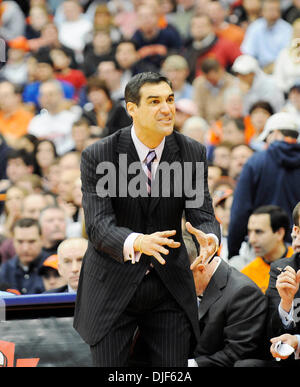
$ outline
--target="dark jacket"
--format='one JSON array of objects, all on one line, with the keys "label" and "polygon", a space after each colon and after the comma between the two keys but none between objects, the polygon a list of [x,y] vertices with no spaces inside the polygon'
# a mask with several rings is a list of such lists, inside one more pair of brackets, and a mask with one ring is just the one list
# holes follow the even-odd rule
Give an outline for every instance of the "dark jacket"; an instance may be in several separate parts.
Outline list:
[{"label": "dark jacket", "polygon": [[43,284],[42,277],[38,273],[38,271],[41,266],[46,258],[46,257],[42,252],[29,266],[28,272],[24,271],[20,264],[18,256],[12,258],[6,262],[1,265],[0,272],[0,282],[4,282],[9,283],[12,288],[19,290],[21,294],[25,295],[30,294],[36,294],[41,293],[45,290]]},{"label": "dark jacket", "polygon": [[[244,166],[240,176],[234,193],[234,197],[232,205],[228,239],[229,253],[229,257],[238,255],[240,246],[247,234],[247,228],[248,218],[257,207],[270,204],[281,206],[289,215],[292,226],[292,212],[295,206],[299,202],[300,196],[300,143],[291,144],[283,141],[276,141],[270,145],[268,149],[254,154]],[[290,232],[286,236],[288,243],[290,240]]]},{"label": "dark jacket", "polygon": [[204,292],[203,297],[199,305],[199,316],[200,338],[196,359],[198,366],[202,367],[213,366],[230,367],[234,365],[235,361],[256,356],[260,354],[264,339],[266,318],[267,314],[267,303],[266,298],[257,285],[246,276],[230,266],[222,260]]}]

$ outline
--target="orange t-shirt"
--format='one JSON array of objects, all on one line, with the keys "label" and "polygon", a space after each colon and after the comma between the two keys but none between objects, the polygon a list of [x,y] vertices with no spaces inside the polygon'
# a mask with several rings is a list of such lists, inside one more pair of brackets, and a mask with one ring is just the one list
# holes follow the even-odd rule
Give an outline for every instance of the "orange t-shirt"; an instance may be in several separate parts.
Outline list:
[{"label": "orange t-shirt", "polygon": [[[269,279],[270,265],[265,262],[261,257],[257,257],[240,271],[246,275],[256,283],[258,287],[262,290],[263,293],[265,293],[268,287],[269,283]],[[287,250],[286,258],[287,258],[291,257],[294,253],[292,247],[288,247],[288,252]]]},{"label": "orange t-shirt", "polygon": [[28,127],[29,123],[33,117],[33,113],[21,108],[20,108],[11,115],[7,116],[2,112],[0,110],[0,133],[5,136],[8,136],[12,138],[20,138],[28,132]]},{"label": "orange t-shirt", "polygon": [[217,35],[235,43],[239,46],[241,45],[244,39],[245,33],[245,31],[240,27],[236,25],[228,23],[226,27],[227,28],[221,28],[216,31]]}]

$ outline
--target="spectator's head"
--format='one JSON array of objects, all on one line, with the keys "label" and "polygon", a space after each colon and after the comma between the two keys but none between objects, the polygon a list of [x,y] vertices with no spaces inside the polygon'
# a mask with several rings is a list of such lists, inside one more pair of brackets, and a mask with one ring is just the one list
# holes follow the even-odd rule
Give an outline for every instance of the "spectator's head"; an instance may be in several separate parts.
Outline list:
[{"label": "spectator's head", "polygon": [[56,71],[63,71],[69,69],[72,61],[72,58],[67,50],[63,48],[52,48],[50,52],[50,56],[53,62],[53,66]]},{"label": "spectator's head", "polygon": [[122,70],[115,59],[110,59],[112,60],[104,60],[100,62],[97,68],[98,76],[99,79],[105,82],[107,86],[110,91],[111,92],[119,88],[121,83]]},{"label": "spectator's head", "polygon": [[66,285],[66,280],[59,274],[58,269],[58,256],[59,255],[55,254],[50,256],[43,262],[43,264],[39,270],[39,274],[42,277],[45,290],[47,291],[56,289]]},{"label": "spectator's head", "polygon": [[182,127],[181,133],[203,144],[206,144],[206,139],[209,128],[208,123],[201,117],[197,116],[193,116],[193,117],[188,118],[184,123]]},{"label": "spectator's head", "polygon": [[115,58],[119,65],[123,70],[127,70],[132,68],[131,67],[139,60],[139,54],[138,54],[136,46],[134,42],[130,40],[126,40],[119,42],[116,48]]},{"label": "spectator's head", "polygon": [[67,21],[73,22],[79,20],[82,13],[82,8],[80,2],[76,0],[65,0],[63,3],[63,13],[66,20]]},{"label": "spectator's head", "polygon": [[264,101],[258,101],[251,106],[249,112],[251,119],[252,124],[253,124],[259,134],[263,130],[267,120],[270,116],[274,114],[273,108],[272,107],[268,102]]},{"label": "spectator's head", "polygon": [[286,141],[284,140],[292,141],[296,141],[299,135],[299,128],[298,124],[297,119],[294,114],[286,112],[280,112],[274,114],[267,119],[264,129],[260,136],[258,137],[258,141],[266,141],[267,144],[270,144],[275,141]]},{"label": "spectator's head", "polygon": [[243,54],[236,58],[233,64],[232,69],[232,70],[236,75],[239,79],[241,84],[241,87],[246,91],[250,89],[253,83],[254,79],[256,75],[259,70],[259,65],[256,59],[253,57],[249,55]]},{"label": "spectator's head", "polygon": [[60,241],[64,240],[66,237],[66,221],[65,212],[60,207],[52,206],[48,206],[41,211],[39,220],[41,228],[42,237],[43,243],[43,247],[47,248],[51,248],[57,244]]},{"label": "spectator's head", "polygon": [[300,83],[298,82],[296,82],[290,89],[288,95],[288,101],[295,107],[298,112],[300,111]]},{"label": "spectator's head", "polygon": [[175,125],[177,130],[181,131],[182,128],[186,121],[190,118],[197,115],[197,107],[194,101],[190,99],[184,98],[183,99],[179,99],[175,104],[176,108]]},{"label": "spectator's head", "polygon": [[92,42],[93,50],[96,55],[106,55],[111,54],[112,50],[112,40],[109,32],[108,31],[96,30],[93,34],[93,38]]},{"label": "spectator's head", "polygon": [[205,58],[201,63],[201,68],[204,78],[210,83],[215,86],[219,83],[224,76],[225,71],[224,70],[224,69],[218,60],[214,58]]},{"label": "spectator's head", "polygon": [[201,41],[208,36],[214,33],[214,30],[212,22],[210,18],[207,14],[201,13],[203,14],[194,15],[191,20],[190,29],[190,33],[194,41]]},{"label": "spectator's head", "polygon": [[47,171],[57,157],[57,154],[55,145],[52,140],[46,139],[39,139],[35,145],[34,152],[36,162],[38,170],[38,172],[42,175]]},{"label": "spectator's head", "polygon": [[29,154],[34,153],[34,149],[36,144],[38,140],[38,138],[32,134],[26,133],[26,134],[19,138],[17,142],[14,147],[16,149],[25,149]]},{"label": "spectator's head", "polygon": [[292,245],[293,249],[296,253],[300,253],[300,202],[298,202],[293,211],[293,228],[291,236],[292,236]]},{"label": "spectator's head", "polygon": [[94,29],[97,30],[108,30],[114,24],[113,21],[113,17],[107,5],[108,4],[100,4],[96,7],[94,15]]},{"label": "spectator's head", "polygon": [[30,218],[34,219],[39,220],[40,214],[43,209],[47,207],[48,204],[46,196],[42,194],[33,193],[28,195],[23,199],[22,206],[22,217],[26,218]]},{"label": "spectator's head", "polygon": [[54,79],[54,64],[50,56],[51,55],[45,54],[36,54],[35,57],[37,61],[35,70],[36,72],[36,76],[37,80],[41,82],[45,82],[49,80]]},{"label": "spectator's head", "polygon": [[61,171],[74,170],[79,170],[80,168],[80,153],[75,151],[71,151],[64,154],[64,155],[60,157],[59,162],[59,166]]},{"label": "spectator's head", "polygon": [[212,194],[213,190],[213,187],[216,182],[222,175],[222,169],[219,167],[215,165],[208,165],[208,176],[207,178],[208,186],[210,194]]},{"label": "spectator's head", "polygon": [[22,62],[26,59],[26,55],[29,50],[29,46],[28,41],[24,36],[20,36],[13,39],[8,42],[7,59],[10,63],[18,63]]},{"label": "spectator's head", "polygon": [[45,6],[39,5],[35,5],[30,7],[29,14],[29,23],[30,25],[35,31],[40,32],[45,25],[49,22],[49,15]]},{"label": "spectator's head", "polygon": [[262,4],[262,16],[267,22],[268,26],[271,26],[275,24],[278,19],[280,19],[281,15],[281,9],[280,0],[264,0]]},{"label": "spectator's head", "polygon": [[228,171],[228,175],[235,180],[237,180],[243,168],[243,167],[250,157],[253,155],[254,151],[248,145],[244,144],[240,144],[233,147],[231,151],[230,161]]},{"label": "spectator's head", "polygon": [[146,37],[150,38],[156,34],[158,29],[158,23],[159,19],[158,8],[152,5],[144,4],[142,4],[138,7],[137,12],[137,24],[138,28]]},{"label": "spectator's head", "polygon": [[224,171],[228,171],[229,166],[230,162],[232,145],[229,143],[222,142],[222,143],[216,146],[214,150],[213,157],[213,164],[219,167]]},{"label": "spectator's head", "polygon": [[161,69],[161,73],[165,75],[172,83],[173,89],[175,91],[180,91],[184,85],[189,74],[189,68],[187,60],[183,56],[179,55],[169,55],[165,60],[162,65]]},{"label": "spectator's head", "polygon": [[213,199],[214,209],[216,217],[222,226],[222,233],[223,235],[227,235],[230,219],[230,214],[233,198],[233,192],[230,188],[225,190],[221,190],[215,191],[215,194]]},{"label": "spectator's head", "polygon": [[90,126],[87,120],[83,118],[80,119],[73,123],[72,128],[72,137],[74,141],[76,151],[81,153],[85,147],[86,140],[90,137]]},{"label": "spectator's head", "polygon": [[41,232],[39,224],[37,220],[29,218],[21,218],[14,224],[13,229],[13,241],[15,250],[21,264],[27,267],[31,263],[38,257],[41,252],[42,247]]},{"label": "spectator's head", "polygon": [[80,177],[78,177],[74,180],[73,184],[72,193],[72,200],[74,204],[78,207],[81,207],[82,205],[82,192],[81,188],[82,186],[82,182]]},{"label": "spectator's head", "polygon": [[58,39],[58,30],[57,26],[53,23],[49,22],[44,26],[43,27],[41,31],[41,36],[50,46],[53,44],[57,43]]},{"label": "spectator's head", "polygon": [[4,211],[6,215],[9,215],[10,213],[14,213],[18,216],[22,215],[21,214],[22,206],[24,198],[28,195],[28,192],[23,188],[16,185],[12,185],[7,189],[6,194],[4,206]]},{"label": "spectator's head", "polygon": [[112,100],[110,94],[109,88],[107,86],[106,82],[96,77],[90,77],[89,79],[88,77],[86,89],[88,99],[93,105],[96,109],[100,109],[105,111],[109,110],[112,105]]},{"label": "spectator's head", "polygon": [[80,170],[78,169],[71,169],[69,170],[62,170],[60,174],[60,180],[58,186],[58,194],[59,198],[66,202],[72,202],[72,194],[74,181],[79,177],[80,177]]},{"label": "spectator's head", "polygon": [[225,5],[224,2],[214,1],[210,1],[208,4],[207,8],[207,12],[213,23],[213,24],[216,28],[220,26],[224,21],[228,15],[228,5]]},{"label": "spectator's head", "polygon": [[50,81],[43,82],[40,86],[39,92],[40,96],[39,98],[41,107],[45,109],[50,113],[55,114],[59,111],[60,111],[64,97],[63,96],[63,90],[61,85],[59,81],[55,80],[48,80]]},{"label": "spectator's head", "polygon": [[195,285],[196,293],[199,296],[203,294],[209,284],[210,281],[216,268],[218,263],[221,258],[217,257],[214,257],[214,258],[211,262],[206,264],[200,263],[193,269],[193,276]]},{"label": "spectator's head", "polygon": [[43,190],[43,184],[42,179],[39,175],[35,174],[26,174],[21,177],[16,184],[19,187],[21,187],[25,189],[30,193],[41,193]]},{"label": "spectator's head", "polygon": [[256,255],[264,258],[268,262],[272,262],[282,257],[284,253],[285,249],[284,239],[286,234],[290,232],[290,223],[288,214],[283,209],[278,206],[272,205],[268,205],[257,208],[251,215],[248,221],[248,233],[249,241]]},{"label": "spectator's head", "polygon": [[9,180],[14,184],[23,176],[26,174],[33,173],[34,168],[32,156],[23,149],[17,150],[13,149],[8,152],[7,159],[7,166],[6,173]]},{"label": "spectator's head", "polygon": [[225,113],[228,117],[236,119],[239,118],[243,117],[243,96],[241,90],[238,88],[230,88],[226,90],[225,90],[223,98],[224,98],[224,109]]},{"label": "spectator's head", "polygon": [[234,119],[234,118],[225,117],[223,121],[223,141],[226,142],[230,143],[232,145],[237,145],[244,144],[245,142],[245,126],[243,118],[238,118]]},{"label": "spectator's head", "polygon": [[16,110],[21,100],[21,90],[15,85],[8,81],[4,81],[0,82],[0,110],[6,114],[10,114]]},{"label": "spectator's head", "polygon": [[80,272],[83,258],[87,249],[88,243],[87,239],[81,238],[70,238],[63,241],[59,246],[57,251],[58,257],[58,269],[60,274],[66,281],[69,286],[72,290],[77,291]]}]

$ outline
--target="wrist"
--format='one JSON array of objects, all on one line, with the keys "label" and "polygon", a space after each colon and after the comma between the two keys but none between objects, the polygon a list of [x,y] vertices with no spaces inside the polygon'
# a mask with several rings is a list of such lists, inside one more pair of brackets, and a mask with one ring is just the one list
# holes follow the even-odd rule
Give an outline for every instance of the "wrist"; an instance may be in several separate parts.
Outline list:
[{"label": "wrist", "polygon": [[292,301],[282,300],[281,301],[280,305],[283,310],[287,313],[289,313],[292,307],[292,303],[293,305]]},{"label": "wrist", "polygon": [[143,234],[140,235],[136,238],[134,242],[133,247],[135,251],[143,253],[142,252],[142,240],[145,235]]}]

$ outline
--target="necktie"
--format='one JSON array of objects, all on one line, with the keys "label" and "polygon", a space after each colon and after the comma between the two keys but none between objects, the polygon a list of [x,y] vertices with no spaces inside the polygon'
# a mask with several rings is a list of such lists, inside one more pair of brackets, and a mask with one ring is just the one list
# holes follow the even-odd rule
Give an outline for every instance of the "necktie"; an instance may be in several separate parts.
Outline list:
[{"label": "necktie", "polygon": [[153,162],[156,158],[156,154],[154,150],[151,151],[150,150],[146,158],[147,176],[147,190],[149,197],[151,193],[152,171],[152,164]]}]

